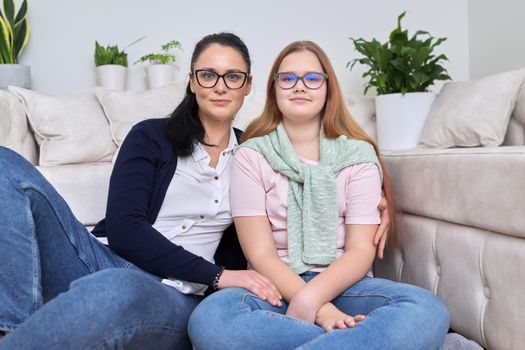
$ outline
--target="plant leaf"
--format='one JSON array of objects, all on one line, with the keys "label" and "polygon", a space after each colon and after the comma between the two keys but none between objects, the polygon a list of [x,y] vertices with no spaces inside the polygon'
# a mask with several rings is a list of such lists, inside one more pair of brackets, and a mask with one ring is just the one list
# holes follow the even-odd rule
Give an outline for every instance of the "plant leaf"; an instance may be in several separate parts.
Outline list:
[{"label": "plant leaf", "polygon": [[0,63],[4,64],[9,63],[13,63],[12,61],[11,52],[11,48],[7,26],[5,21],[1,16],[0,19]]},{"label": "plant leaf", "polygon": [[25,18],[24,20],[15,25],[15,35],[13,47],[13,57],[17,63],[17,61],[20,54],[27,43],[29,36],[29,31],[30,33],[28,21]]},{"label": "plant leaf", "polygon": [[11,27],[14,26],[15,9],[15,5],[13,0],[3,0],[3,6],[4,10],[5,18]]},{"label": "plant leaf", "polygon": [[14,21],[15,25],[21,22],[26,16],[28,8],[27,4],[27,0],[24,0],[18,11],[18,12]]}]

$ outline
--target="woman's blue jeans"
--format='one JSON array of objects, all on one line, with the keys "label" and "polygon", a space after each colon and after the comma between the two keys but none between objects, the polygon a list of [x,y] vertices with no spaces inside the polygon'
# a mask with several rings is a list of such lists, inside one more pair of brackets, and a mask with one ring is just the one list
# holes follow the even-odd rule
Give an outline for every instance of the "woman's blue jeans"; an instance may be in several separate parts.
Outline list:
[{"label": "woman's blue jeans", "polygon": [[0,147],[0,329],[10,333],[0,341],[0,349],[182,349],[191,347],[186,329],[190,314],[201,298],[182,294],[173,288],[160,283],[160,278],[143,271],[119,256],[88,233],[84,226],[78,222],[63,199],[33,166],[13,151]]},{"label": "woman's blue jeans", "polygon": [[[194,348],[199,350],[232,349],[365,349],[431,350],[440,348],[448,331],[449,323],[448,311],[442,302],[430,292],[418,287],[378,278],[366,277],[353,285],[332,302],[340,309],[350,315],[364,314],[368,316],[354,328],[340,329],[327,333],[317,325],[286,316],[287,302],[281,307],[275,307],[246,290],[239,288],[225,289],[210,296],[197,306],[190,318],[188,329]],[[306,282],[317,274],[308,272],[302,276]]]}]

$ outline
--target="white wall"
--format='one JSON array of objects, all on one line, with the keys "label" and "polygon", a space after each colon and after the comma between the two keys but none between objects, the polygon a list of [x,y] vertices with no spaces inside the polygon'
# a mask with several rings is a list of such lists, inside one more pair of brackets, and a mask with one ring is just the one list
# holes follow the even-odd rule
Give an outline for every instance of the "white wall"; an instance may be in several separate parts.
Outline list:
[{"label": "white wall", "polygon": [[[142,55],[157,50],[163,42],[173,39],[181,40],[185,52],[177,52],[180,70],[177,80],[186,80],[191,52],[196,41],[206,34],[225,30],[232,31],[245,40],[252,54],[256,99],[264,98],[264,88],[270,66],[277,53],[289,42],[299,39],[311,39],[321,45],[331,58],[345,93],[363,95],[362,67],[350,73],[346,68],[346,63],[357,56],[348,37],[376,38],[382,41],[386,40],[390,31],[395,28],[397,15],[408,10],[404,23],[411,33],[418,29],[427,30],[435,36],[444,36],[449,38],[439,49],[450,58],[447,67],[453,79],[467,79],[469,70],[468,47],[468,0],[382,0],[361,1],[277,0],[245,1],[241,0],[206,1],[202,0],[184,1],[162,0],[29,0],[29,18],[32,30],[28,46],[21,57],[21,63],[30,64],[32,71],[32,88],[37,91],[56,94],[75,93],[88,90],[95,84],[93,56],[95,39],[104,45],[117,43],[120,48],[146,34],[147,39],[127,49],[130,63]],[[130,65],[128,90],[140,90],[145,88],[143,65]]]},{"label": "white wall", "polygon": [[521,0],[469,0],[470,74],[471,78],[479,78],[493,73],[525,67],[525,2]]}]

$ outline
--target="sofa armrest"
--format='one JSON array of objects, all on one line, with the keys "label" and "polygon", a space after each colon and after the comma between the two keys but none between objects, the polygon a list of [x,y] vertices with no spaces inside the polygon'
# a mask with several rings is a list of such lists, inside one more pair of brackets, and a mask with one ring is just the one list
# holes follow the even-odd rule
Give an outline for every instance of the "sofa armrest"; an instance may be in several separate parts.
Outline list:
[{"label": "sofa armrest", "polygon": [[521,207],[525,190],[525,146],[489,148],[427,149],[383,152],[384,159],[389,167],[398,205],[398,230],[400,238],[400,247],[386,249],[384,261],[376,260],[373,271],[376,276],[412,284],[428,289],[440,297],[447,305],[451,318],[451,328],[488,349],[520,349],[525,342],[522,326],[525,322],[525,314],[520,306],[525,304],[525,221]]}]

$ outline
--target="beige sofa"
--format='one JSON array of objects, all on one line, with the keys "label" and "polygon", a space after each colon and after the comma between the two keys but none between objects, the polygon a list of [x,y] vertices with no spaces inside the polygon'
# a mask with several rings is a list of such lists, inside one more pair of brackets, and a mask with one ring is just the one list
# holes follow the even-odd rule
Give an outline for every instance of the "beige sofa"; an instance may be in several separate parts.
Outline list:
[{"label": "beige sofa", "polygon": [[[444,300],[450,311],[452,329],[490,349],[520,349],[525,343],[525,332],[521,331],[525,320],[525,249],[525,217],[520,209],[525,192],[525,120],[512,119],[506,143],[520,145],[491,148],[417,149],[409,151],[383,152],[392,174],[399,210],[400,248],[387,251],[385,259],[374,264],[376,275],[415,284],[431,290]],[[43,165],[38,163],[41,155],[26,116],[28,112],[13,94],[4,91],[0,96],[0,144],[14,149],[33,162],[65,198],[81,222],[87,226],[92,226],[104,215],[108,181],[112,166],[111,160],[74,164]],[[113,140],[117,146],[126,131],[113,130],[126,113],[134,114],[126,128],[149,113],[162,114],[154,109],[137,105],[156,96],[127,92],[105,92],[97,96],[109,121],[107,128],[111,128]],[[370,135],[375,136],[373,99],[349,99],[349,107],[354,116]],[[237,122],[240,127],[260,108],[260,101],[248,98]],[[163,98],[176,103],[181,94],[165,93]],[[131,104],[127,110],[115,111],[113,107],[123,104]],[[136,110],[145,110],[141,117],[136,117]]]},{"label": "beige sofa", "polygon": [[525,349],[525,231],[525,213],[521,207],[525,193],[525,93],[522,87],[502,147],[482,147],[440,149],[430,148],[418,148],[407,151],[394,151],[382,152],[391,172],[399,212],[399,229],[401,245],[396,249],[387,251],[384,261],[376,261],[375,268],[376,275],[421,286],[437,294],[446,304],[450,312],[452,329],[488,349]]}]

